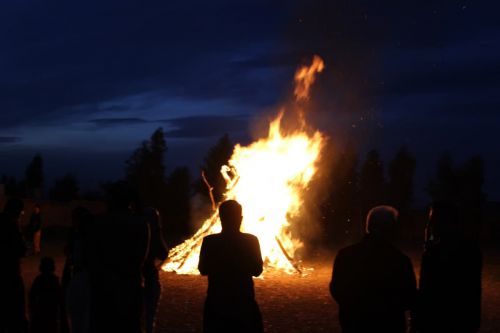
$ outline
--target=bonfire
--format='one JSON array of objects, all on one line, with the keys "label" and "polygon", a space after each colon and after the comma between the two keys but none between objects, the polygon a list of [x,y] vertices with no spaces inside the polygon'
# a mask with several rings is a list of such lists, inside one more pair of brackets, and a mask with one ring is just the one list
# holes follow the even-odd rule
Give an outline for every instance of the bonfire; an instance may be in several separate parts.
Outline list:
[{"label": "bonfire", "polygon": [[[303,111],[299,112],[300,124],[297,129],[284,131],[282,127],[282,119],[285,111],[281,111],[270,123],[268,135],[247,146],[236,145],[228,164],[222,167],[221,172],[226,182],[224,200],[235,199],[243,206],[242,232],[251,233],[258,237],[265,266],[265,271],[277,270],[289,273],[302,272],[300,262],[295,259],[296,251],[303,246],[302,242],[293,236],[289,222],[301,214],[301,208],[304,202],[303,195],[316,173],[320,154],[324,141],[324,136],[318,131],[308,130]],[[197,266],[202,240],[207,235],[220,232],[221,227],[215,202],[213,213],[193,236],[170,251],[169,257],[163,266],[163,270],[176,272],[180,274],[198,274]],[[315,80],[315,75],[324,69],[323,60],[318,56],[314,56],[311,65],[300,67],[295,74],[295,99],[297,103],[302,103],[309,98],[309,91]]]}]

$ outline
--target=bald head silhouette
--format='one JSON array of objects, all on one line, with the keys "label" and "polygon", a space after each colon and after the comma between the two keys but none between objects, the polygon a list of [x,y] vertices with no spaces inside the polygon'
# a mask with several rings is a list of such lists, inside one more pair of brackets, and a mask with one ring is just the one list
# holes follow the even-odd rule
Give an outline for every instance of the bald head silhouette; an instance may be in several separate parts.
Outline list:
[{"label": "bald head silhouette", "polygon": [[395,228],[398,217],[398,211],[394,207],[386,205],[382,205],[374,207],[370,210],[367,216],[366,223],[366,233],[377,237],[389,239],[392,238]]}]

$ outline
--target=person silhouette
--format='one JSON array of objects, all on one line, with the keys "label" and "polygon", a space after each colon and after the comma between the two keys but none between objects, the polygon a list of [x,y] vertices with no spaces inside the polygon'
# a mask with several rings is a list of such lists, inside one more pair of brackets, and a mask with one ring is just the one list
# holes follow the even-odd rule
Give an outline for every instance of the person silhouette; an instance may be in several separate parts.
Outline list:
[{"label": "person silhouette", "polygon": [[416,331],[427,333],[473,333],[479,331],[481,312],[481,284],[482,254],[477,242],[467,239],[460,229],[458,211],[456,206],[449,202],[442,201],[433,203],[429,212],[429,219],[426,229],[426,243],[425,250],[422,256],[417,307],[411,318]]},{"label": "person silhouette", "polygon": [[139,206],[138,193],[126,181],[121,181],[109,186],[107,202],[108,209],[106,213],[96,217],[89,241],[89,260],[88,264],[90,283],[90,331],[94,333],[120,332],[125,333],[138,333],[143,332],[143,281],[142,270],[149,246],[149,227],[133,209]]},{"label": "person silhouette", "polygon": [[416,282],[412,264],[409,258],[405,255],[392,244],[398,214],[397,210],[389,206],[377,206],[369,211],[366,221],[366,234],[360,242],[340,250],[335,258],[330,286],[331,294],[338,304],[340,325],[343,333],[383,332],[388,333],[404,333],[406,329],[405,312],[410,310],[414,303],[416,295]]},{"label": "person silhouette", "polygon": [[32,246],[33,254],[40,254],[41,250],[41,241],[42,225],[42,221],[41,208],[39,204],[35,204],[32,215],[31,214],[30,221],[28,226],[30,237],[30,241]]},{"label": "person silhouette", "polygon": [[0,260],[2,268],[0,275],[0,332],[25,332],[27,328],[27,321],[25,307],[25,295],[24,282],[21,273],[20,259],[26,254],[26,246],[19,227],[19,220],[24,208],[24,204],[21,199],[12,197],[6,203],[3,211],[0,215]]},{"label": "person silhouette", "polygon": [[159,270],[162,262],[167,258],[168,250],[165,240],[164,240],[160,215],[157,209],[150,207],[145,209],[143,213],[145,221],[150,229],[150,240],[148,253],[143,265],[144,289],[144,308],[146,329],[146,333],[153,333],[155,324],[155,320],[161,294],[161,284],[159,274]]},{"label": "person silhouette", "polygon": [[58,278],[54,273],[55,271],[55,264],[53,259],[49,257],[45,257],[40,260],[40,273],[35,279],[29,293],[29,305],[31,316],[31,322],[30,333],[38,333],[57,332],[58,330],[59,314],[61,302],[61,290]]},{"label": "person silhouette", "polygon": [[204,333],[215,332],[263,332],[263,327],[261,314],[255,299],[253,276],[259,276],[263,270],[263,263],[258,239],[253,235],[239,232],[242,220],[242,207],[236,200],[227,200],[219,206],[219,215],[222,227],[222,233],[206,236],[203,240],[199,260],[198,269],[202,275],[208,276],[208,286],[207,295],[204,307],[203,324]]},{"label": "person silhouette", "polygon": [[62,308],[61,333],[70,331],[73,333],[88,333],[90,330],[90,288],[89,265],[89,238],[89,234],[92,230],[94,217],[87,208],[79,206],[72,211],[72,226],[66,247],[66,259],[63,271],[62,280],[62,289],[64,306]]}]

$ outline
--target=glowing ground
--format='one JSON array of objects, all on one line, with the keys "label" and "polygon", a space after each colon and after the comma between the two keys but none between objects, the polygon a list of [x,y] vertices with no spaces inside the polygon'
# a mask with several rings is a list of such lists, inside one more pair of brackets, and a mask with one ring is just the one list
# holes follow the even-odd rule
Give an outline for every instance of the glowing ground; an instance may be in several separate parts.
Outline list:
[{"label": "glowing ground", "polygon": [[[289,332],[340,332],[337,316],[337,306],[331,298],[328,289],[331,273],[331,263],[335,254],[321,254],[321,258],[306,264],[315,268],[314,272],[305,277],[290,276],[285,274],[278,274],[255,280],[257,300],[260,306],[263,317],[266,332],[278,333]],[[164,288],[162,301],[159,312],[158,332],[201,332],[203,303],[206,289],[206,278],[198,276],[177,275],[173,273],[162,273],[162,281]],[[485,265],[483,273],[483,316],[481,333],[500,333],[500,253],[485,252]],[[417,256],[413,256],[416,273],[419,269]]]},{"label": "glowing ground", "polygon": [[[256,296],[262,312],[266,332],[278,333],[289,332],[340,332],[337,317],[337,307],[329,295],[328,288],[331,271],[331,263],[334,257],[333,253],[323,253],[315,260],[306,262],[306,266],[315,268],[314,272],[305,277],[290,276],[285,274],[270,275],[263,279],[256,279]],[[206,289],[206,278],[200,276],[184,275],[162,272],[161,277],[163,288],[162,298],[158,315],[157,333],[176,332],[201,332],[203,303]],[[484,251],[485,263],[483,274],[483,308],[482,333],[500,333],[500,252]],[[42,249],[43,255],[50,255],[56,259],[57,273],[60,277],[63,260],[61,242],[49,243]],[[26,289],[29,289],[38,268],[38,257],[27,257],[23,263],[23,267]],[[418,255],[413,255],[413,262],[418,273]]]}]

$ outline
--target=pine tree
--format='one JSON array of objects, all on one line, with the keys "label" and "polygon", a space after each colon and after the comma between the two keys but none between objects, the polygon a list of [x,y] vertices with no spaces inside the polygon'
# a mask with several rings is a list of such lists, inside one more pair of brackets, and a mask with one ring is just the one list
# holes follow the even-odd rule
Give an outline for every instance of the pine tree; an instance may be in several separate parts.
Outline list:
[{"label": "pine tree", "polygon": [[26,182],[26,186],[29,193],[33,196],[41,196],[41,191],[43,187],[44,178],[43,169],[43,160],[41,154],[36,154],[28,165],[25,171]]},{"label": "pine tree", "polygon": [[358,159],[356,153],[350,146],[345,151],[341,152],[337,159],[333,164],[329,179],[329,193],[326,201],[323,205],[323,215],[326,221],[326,230],[329,241],[335,243],[348,241],[353,238],[357,238],[359,233],[359,212],[358,187],[359,176],[357,170]]},{"label": "pine tree", "polygon": [[191,181],[189,169],[185,167],[181,167],[175,169],[168,178],[167,189],[167,199],[164,226],[165,237],[169,240],[169,243],[178,243],[184,239],[189,233],[190,213]]},{"label": "pine tree", "polygon": [[390,163],[389,168],[388,199],[388,203],[396,208],[399,212],[399,219],[398,226],[399,234],[398,239],[412,240],[416,239],[415,221],[411,213],[411,206],[413,198],[413,183],[416,166],[416,160],[409,152],[407,148],[404,146],[399,149],[394,158]]},{"label": "pine tree", "polygon": [[366,216],[369,210],[375,206],[386,203],[386,181],[385,181],[383,164],[380,159],[378,151],[374,150],[368,151],[368,153],[364,164],[361,169],[359,187],[360,185],[360,195],[362,216]]},{"label": "pine tree", "polygon": [[389,166],[389,170],[388,199],[389,203],[399,210],[400,214],[404,215],[408,214],[410,209],[413,198],[413,183],[416,166],[416,160],[409,152],[407,148],[403,146],[398,151]]},{"label": "pine tree", "polygon": [[68,174],[63,177],[55,181],[54,187],[50,190],[49,194],[51,199],[59,201],[67,202],[78,198],[79,187],[76,178],[72,174]]},{"label": "pine tree", "polygon": [[164,158],[167,147],[162,128],[158,128],[152,135],[148,141],[144,141],[139,148],[137,148],[126,162],[126,179],[137,192],[143,205],[155,207],[161,211],[165,204],[165,200],[166,188]]},{"label": "pine tree", "polygon": [[428,192],[433,201],[447,201],[453,203],[458,207],[461,225],[466,235],[472,238],[478,238],[482,221],[482,211],[484,203],[486,199],[482,189],[484,182],[484,167],[482,158],[479,156],[474,156],[458,167],[453,164],[449,154],[443,154],[437,164],[437,168],[436,177],[430,181]]}]

